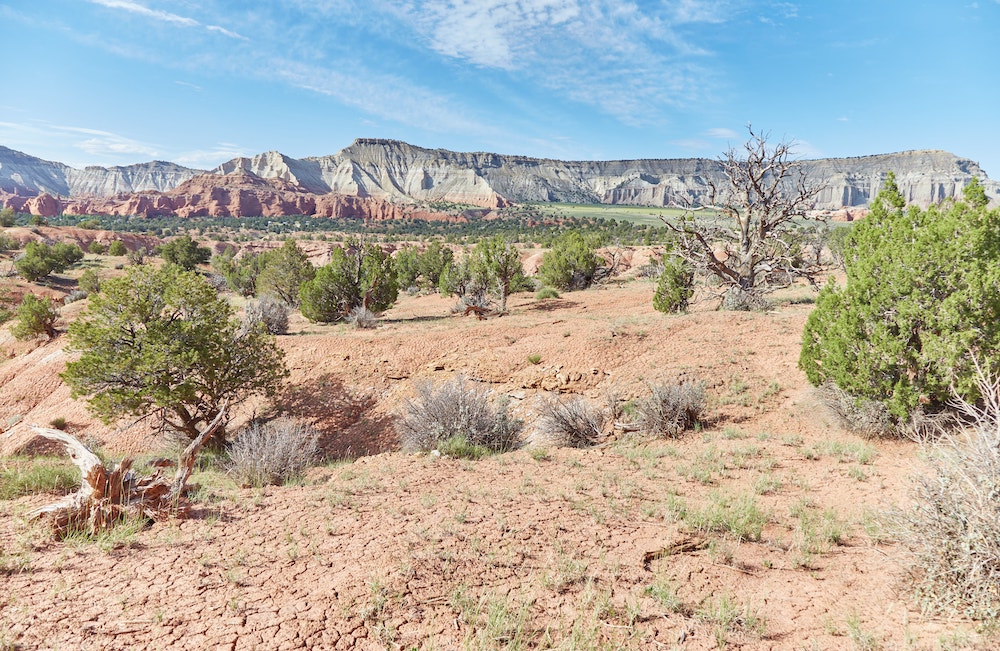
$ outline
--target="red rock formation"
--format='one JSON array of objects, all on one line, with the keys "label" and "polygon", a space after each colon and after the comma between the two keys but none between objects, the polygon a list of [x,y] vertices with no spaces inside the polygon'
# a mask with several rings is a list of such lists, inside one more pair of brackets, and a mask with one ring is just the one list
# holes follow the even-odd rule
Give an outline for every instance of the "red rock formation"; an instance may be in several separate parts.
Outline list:
[{"label": "red rock formation", "polygon": [[318,195],[307,191],[299,184],[280,179],[263,179],[242,169],[226,175],[206,174],[192,178],[170,191],[163,193],[152,191],[108,197],[81,197],[60,201],[46,194],[28,198],[0,193],[0,204],[13,206],[16,211],[53,216],[62,213],[74,214],[141,215],[145,217],[175,215],[179,217],[222,216],[231,217],[313,215],[326,217],[383,221],[408,218],[446,220],[459,218],[444,213],[428,212],[407,204],[398,204],[378,199],[333,193]]},{"label": "red rock formation", "polygon": [[23,208],[31,214],[46,217],[53,217],[61,214],[62,210],[60,202],[54,197],[46,193],[43,193],[35,197],[28,199]]}]

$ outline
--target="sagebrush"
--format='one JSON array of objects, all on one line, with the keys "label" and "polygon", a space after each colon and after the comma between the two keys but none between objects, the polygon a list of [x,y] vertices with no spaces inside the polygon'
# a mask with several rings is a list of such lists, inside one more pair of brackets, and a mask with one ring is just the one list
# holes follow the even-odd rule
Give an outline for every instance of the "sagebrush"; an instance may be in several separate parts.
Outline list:
[{"label": "sagebrush", "polygon": [[427,382],[417,384],[415,397],[406,400],[394,423],[404,449],[412,451],[428,451],[437,449],[440,444],[458,437],[475,446],[481,446],[493,452],[506,452],[519,447],[523,422],[510,415],[505,404],[491,405],[487,391],[472,388],[461,375],[437,386]]},{"label": "sagebrush", "polygon": [[960,432],[944,435],[929,445],[929,472],[916,480],[911,507],[894,514],[898,538],[913,556],[910,574],[912,588],[925,609],[935,613],[958,614],[986,621],[995,621],[1000,615],[1000,510],[1000,380],[979,370],[978,376],[981,407],[959,399],[953,404],[972,425]]},{"label": "sagebrush", "polygon": [[543,401],[540,408],[538,430],[544,441],[560,446],[581,448],[590,447],[600,443],[603,438],[605,424],[608,420],[607,415],[603,410],[591,406],[585,399],[578,397],[568,400],[550,398]]},{"label": "sagebrush", "polygon": [[650,396],[638,400],[635,404],[637,426],[648,434],[678,437],[684,430],[694,427],[699,420],[705,408],[705,398],[703,383],[687,382],[678,384],[670,383],[650,384]]},{"label": "sagebrush", "polygon": [[269,334],[286,334],[288,330],[288,321],[289,307],[281,300],[270,295],[264,295],[257,301],[249,300],[244,308],[244,321],[250,324],[262,323]]},{"label": "sagebrush", "polygon": [[303,422],[292,419],[281,419],[267,423],[254,423],[243,430],[231,442],[228,448],[228,472],[237,483],[243,486],[279,485],[301,476],[307,468],[315,462],[318,452],[318,432]]}]

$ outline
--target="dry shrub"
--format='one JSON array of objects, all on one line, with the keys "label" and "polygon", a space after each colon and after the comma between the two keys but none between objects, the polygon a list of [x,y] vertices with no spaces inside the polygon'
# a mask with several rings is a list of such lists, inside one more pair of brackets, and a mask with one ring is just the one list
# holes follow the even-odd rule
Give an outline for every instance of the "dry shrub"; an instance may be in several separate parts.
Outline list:
[{"label": "dry shrub", "polygon": [[983,401],[980,407],[956,399],[954,406],[971,424],[958,433],[945,435],[928,444],[930,473],[917,479],[912,507],[894,514],[899,540],[913,556],[910,574],[913,589],[927,611],[960,615],[993,622],[1000,616],[1000,462],[1000,379],[988,377],[980,370],[978,379]]},{"label": "dry shrub", "polygon": [[743,311],[764,312],[773,308],[773,304],[761,295],[762,294],[744,290],[738,287],[730,287],[724,294],[722,300],[721,309],[729,311]]},{"label": "dry shrub", "polygon": [[566,401],[555,398],[546,399],[542,402],[538,425],[541,436],[554,445],[579,448],[591,447],[601,442],[604,428],[607,418],[605,412],[588,404],[586,400],[579,397]]},{"label": "dry shrub", "polygon": [[79,289],[71,292],[64,297],[63,301],[65,305],[85,299],[89,296],[88,292]]},{"label": "dry shrub", "polygon": [[871,399],[855,397],[830,381],[815,388],[814,395],[843,429],[868,439],[879,438],[906,438],[917,441],[926,441],[937,437],[943,432],[957,424],[959,420],[953,412],[927,413],[920,409],[914,410],[907,422],[900,422],[883,403]]},{"label": "dry shrub", "polygon": [[350,311],[346,318],[346,322],[354,326],[359,329],[372,329],[377,328],[378,320],[375,314],[370,310],[362,306],[357,306]]},{"label": "dry shrub", "polygon": [[257,301],[248,301],[244,308],[244,321],[249,324],[262,323],[270,334],[286,334],[288,329],[288,320],[289,308],[283,301],[270,295],[265,294]]},{"label": "dry shrub", "polygon": [[817,386],[814,392],[818,401],[826,408],[842,428],[866,438],[880,438],[898,435],[894,417],[883,403],[865,398],[857,398],[830,382]]},{"label": "dry shrub", "polygon": [[225,277],[223,275],[215,273],[205,274],[206,281],[219,293],[229,291],[229,287]]},{"label": "dry shrub", "polygon": [[437,448],[444,442],[459,439],[473,446],[485,448],[492,452],[506,452],[519,447],[523,422],[509,415],[505,403],[492,408],[486,391],[479,391],[467,385],[465,378],[460,375],[436,387],[429,382],[419,383],[416,388],[417,396],[405,401],[401,413],[396,416],[395,427],[400,437],[403,448],[412,451],[429,451]]},{"label": "dry shrub", "polygon": [[278,485],[300,476],[316,460],[318,449],[318,431],[298,420],[283,418],[264,424],[254,423],[245,428],[228,446],[228,472],[239,485],[248,486]]},{"label": "dry shrub", "polygon": [[705,402],[704,387],[702,383],[689,382],[678,384],[666,384],[650,385],[650,396],[636,402],[636,422],[641,429],[650,434],[677,437],[685,430],[694,427],[704,410]]}]

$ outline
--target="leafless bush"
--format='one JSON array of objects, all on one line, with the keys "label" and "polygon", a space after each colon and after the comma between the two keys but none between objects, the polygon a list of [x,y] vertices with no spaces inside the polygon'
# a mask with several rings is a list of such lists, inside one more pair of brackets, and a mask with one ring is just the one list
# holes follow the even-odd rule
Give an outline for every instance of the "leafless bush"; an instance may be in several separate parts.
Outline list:
[{"label": "leafless bush", "polygon": [[920,442],[929,441],[960,424],[961,418],[953,410],[939,413],[927,413],[920,409],[915,410],[906,421],[901,421],[890,413],[887,407],[879,401],[856,397],[840,388],[831,382],[827,382],[814,389],[814,393],[819,403],[825,407],[840,427],[850,432],[866,438],[905,438]]},{"label": "leafless bush", "polygon": [[280,419],[266,424],[254,423],[243,430],[230,444],[228,450],[228,472],[239,485],[256,487],[281,484],[300,475],[315,461],[318,450],[318,432],[302,422],[292,419]]},{"label": "leafless bush", "polygon": [[462,313],[469,307],[475,307],[489,310],[495,307],[489,297],[482,291],[477,293],[471,293],[461,297],[451,309],[452,314]]},{"label": "leafless bush", "polygon": [[370,310],[362,306],[357,306],[350,311],[346,318],[346,322],[354,326],[359,329],[372,329],[377,328],[378,320],[375,314]]},{"label": "leafless bush", "polygon": [[228,283],[223,275],[215,273],[210,273],[205,276],[208,283],[218,292],[225,292],[229,290]]},{"label": "leafless bush", "polygon": [[246,323],[263,323],[268,332],[272,334],[287,334],[289,308],[284,302],[270,295],[264,295],[257,301],[248,301],[244,309],[244,319]]},{"label": "leafless bush", "polygon": [[580,448],[591,447],[601,442],[605,424],[608,420],[605,412],[588,404],[581,396],[565,401],[555,398],[550,398],[543,401],[540,410],[540,416],[538,425],[541,436],[554,445]]},{"label": "leafless bush", "polygon": [[495,409],[491,406],[486,391],[479,391],[467,385],[465,378],[460,375],[436,387],[429,382],[418,384],[416,397],[405,401],[401,413],[396,416],[395,426],[404,449],[415,451],[430,451],[447,441],[458,438],[473,446],[480,446],[495,452],[506,452],[519,447],[523,423],[509,414],[505,404],[501,404]]},{"label": "leafless bush", "polygon": [[636,272],[636,278],[645,278],[656,279],[660,277],[664,270],[665,266],[662,261],[651,261],[651,262],[638,266]]},{"label": "leafless bush", "polygon": [[81,290],[74,290],[65,296],[63,300],[65,305],[81,300],[85,299],[89,296],[88,292]]},{"label": "leafless bush", "polygon": [[128,264],[132,266],[141,266],[145,264],[148,253],[144,248],[140,247],[131,251],[126,254]]},{"label": "leafless bush", "polygon": [[947,434],[928,444],[930,473],[917,480],[912,507],[894,514],[899,540],[913,556],[910,574],[913,589],[925,608],[936,613],[957,613],[976,619],[995,622],[1000,613],[1000,507],[1000,379],[990,377],[980,369],[978,380],[983,402],[978,407],[956,398],[954,405],[959,414],[972,424],[958,433]]},{"label": "leafless bush", "polygon": [[771,302],[758,293],[746,291],[739,288],[731,287],[723,294],[722,300],[721,309],[729,311],[748,311],[763,312],[772,309],[773,305]]},{"label": "leafless bush", "polygon": [[636,424],[644,431],[650,434],[663,435],[670,437],[678,437],[684,430],[694,427],[703,411],[705,401],[703,384],[690,382],[678,384],[666,384],[650,385],[650,396],[636,402]]},{"label": "leafless bush", "polygon": [[880,438],[898,436],[898,430],[892,415],[883,403],[865,398],[858,398],[840,388],[830,381],[816,388],[814,392],[818,400],[831,414],[842,428],[866,438]]}]

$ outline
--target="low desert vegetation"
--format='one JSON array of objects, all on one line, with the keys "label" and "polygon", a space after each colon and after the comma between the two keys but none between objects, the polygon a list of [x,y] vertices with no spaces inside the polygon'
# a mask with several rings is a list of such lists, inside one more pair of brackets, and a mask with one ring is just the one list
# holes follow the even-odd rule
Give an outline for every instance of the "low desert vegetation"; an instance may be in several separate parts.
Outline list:
[{"label": "low desert vegetation", "polygon": [[331,262],[318,269],[312,279],[301,284],[299,291],[299,299],[303,316],[312,321],[328,323],[346,319],[356,307],[378,314],[389,308],[397,300],[399,289],[397,274],[392,259],[379,246],[372,244],[359,244],[348,249],[334,248],[331,253]]},{"label": "low desert vegetation", "polygon": [[470,386],[463,376],[456,377],[436,386],[426,381],[416,386],[416,396],[406,400],[394,423],[404,449],[412,451],[431,451],[436,449],[442,453],[462,451],[462,456],[482,456],[477,448],[493,453],[508,452],[520,446],[523,422],[510,415],[505,404],[501,403],[494,407],[490,402],[487,392]]},{"label": "low desert vegetation", "polygon": [[680,436],[682,432],[696,426],[705,409],[705,394],[703,384],[689,382],[677,384],[673,383],[649,384],[650,395],[635,402],[636,422],[642,431],[653,436],[663,436],[674,438]]},{"label": "low desert vegetation", "polygon": [[[845,258],[847,285],[843,287],[831,280],[820,293],[805,328],[799,364],[813,385],[832,383],[855,400],[856,409],[842,409],[848,422],[859,421],[861,431],[883,428],[882,420],[902,431],[925,415],[947,412],[954,392],[963,400],[975,402],[981,398],[971,355],[976,354],[991,375],[1000,372],[1000,305],[994,299],[1000,290],[1000,210],[989,211],[982,187],[975,183],[965,187],[965,200],[922,209],[906,204],[890,173],[867,218],[852,229]],[[838,394],[832,403],[847,406],[848,399]]]},{"label": "low desert vegetation", "polygon": [[569,231],[554,241],[550,250],[543,255],[542,262],[538,270],[538,280],[545,285],[564,290],[576,290],[588,288],[594,281],[600,262],[596,253],[599,243],[595,237],[588,238],[576,231]]},{"label": "low desert vegetation", "polygon": [[29,242],[25,247],[24,254],[16,260],[15,267],[18,273],[29,282],[36,282],[45,278],[52,273],[60,273],[84,258],[84,252],[77,244],[58,243],[51,245],[41,242]]},{"label": "low desert vegetation", "polygon": [[35,457],[33,458],[16,458],[0,463],[0,500],[11,500],[26,495],[40,493],[68,493],[77,488],[80,482],[80,474],[78,469],[70,463],[63,459],[48,457]]},{"label": "low desert vegetation", "polygon": [[197,244],[189,235],[184,235],[161,246],[160,255],[165,262],[178,265],[183,269],[189,271],[194,269],[198,266],[207,263],[212,254],[210,250]]},{"label": "low desert vegetation", "polygon": [[663,269],[658,278],[656,290],[653,299],[653,305],[656,310],[665,313],[674,313],[686,311],[694,294],[694,271],[690,264],[684,259],[675,257],[663,263]]},{"label": "low desert vegetation", "polygon": [[542,440],[555,446],[582,448],[591,447],[603,441],[605,425],[608,421],[608,413],[591,405],[582,397],[563,399],[549,397],[542,401],[539,411],[538,430]]},{"label": "low desert vegetation", "polygon": [[250,327],[254,327],[257,323],[262,324],[269,334],[275,335],[288,333],[288,323],[289,307],[282,301],[270,295],[264,295],[258,300],[249,300],[244,307],[244,322]]},{"label": "low desert vegetation", "polygon": [[123,256],[127,254],[127,249],[124,243],[120,240],[115,240],[110,243],[108,250],[108,255],[113,256]]},{"label": "low desert vegetation", "polygon": [[[164,425],[193,439],[199,434],[198,426],[212,421],[218,415],[224,403],[235,404],[253,395],[274,396],[287,375],[282,352],[261,323],[249,328],[234,317],[234,309],[199,275],[171,264],[160,268],[150,266],[132,267],[125,276],[107,281],[99,294],[90,298],[87,310],[69,327],[70,347],[81,355],[68,364],[62,376],[76,397],[87,397],[90,410],[109,423],[125,417],[159,417]],[[224,428],[218,435],[218,441],[225,440]]]},{"label": "low desert vegetation", "polygon": [[43,335],[50,339],[54,338],[57,333],[55,326],[59,313],[48,298],[40,298],[31,293],[25,294],[15,313],[16,322],[11,326],[11,334],[18,340],[32,339]]},{"label": "low desert vegetation", "polygon": [[239,432],[227,447],[227,471],[236,483],[242,486],[261,487],[267,485],[280,485],[299,478],[315,461],[318,455],[318,432],[302,422],[294,419],[285,418],[267,423],[253,423]]},{"label": "low desert vegetation", "polygon": [[1000,582],[1000,380],[981,369],[977,376],[980,402],[975,404],[962,400],[956,403],[969,425],[927,444],[928,471],[920,476],[913,490],[912,505],[896,512],[893,517],[896,535],[912,555],[911,584],[915,594],[925,608],[936,613],[961,615],[988,622],[995,621],[1000,615],[1000,594],[996,591]]},{"label": "low desert vegetation", "polygon": [[[716,190],[718,203],[773,163],[781,173],[777,208],[761,206],[775,197],[753,197],[713,214],[711,227],[693,213],[675,219],[675,239],[632,287],[648,288],[656,311],[685,313],[697,296],[719,294],[726,307],[760,308],[767,294],[819,269],[824,245],[847,272],[847,286],[827,285],[806,325],[800,364],[842,426],[868,439],[934,431],[934,439],[925,436],[927,471],[918,481],[908,506],[892,512],[891,535],[869,533],[871,545],[902,545],[911,557],[910,587],[927,611],[991,622],[1000,616],[1000,518],[1000,387],[995,378],[1000,315],[992,297],[1000,292],[998,210],[990,211],[975,183],[962,200],[923,210],[905,207],[890,175],[869,220],[853,227],[797,231],[794,222],[813,189],[788,165],[786,144],[773,148],[754,132],[745,157],[726,156],[732,188]],[[714,384],[652,382],[645,394],[599,407],[578,394],[552,394],[538,403],[521,400],[513,413],[503,397],[460,375],[441,383],[417,382],[392,419],[402,449],[435,455],[404,459],[407,464],[443,469],[436,456],[477,459],[518,449],[524,444],[522,416],[537,427],[528,453],[444,467],[464,475],[494,463],[521,483],[500,488],[461,486],[454,501],[429,493],[420,500],[425,510],[447,502],[443,537],[470,543],[478,557],[492,542],[458,534],[468,522],[495,523],[502,536],[514,530],[501,512],[474,515],[476,503],[528,497],[600,526],[612,526],[616,518],[677,531],[691,544],[682,554],[704,552],[706,566],[755,577],[775,568],[821,574],[835,549],[851,539],[857,519],[815,502],[815,494],[794,464],[831,473],[857,492],[882,490],[884,442],[808,438],[774,429],[758,435],[739,418],[771,408],[783,387],[772,381],[762,393],[752,390],[758,378],[740,370]],[[411,296],[435,292],[460,296],[459,312],[471,305],[496,313],[523,309],[509,295],[538,285],[526,276],[510,230],[471,240],[468,234],[405,246],[390,256],[392,238],[345,238],[318,270],[292,238],[264,254],[229,250],[211,258],[214,286],[197,267],[209,258],[188,234],[158,249],[165,265],[138,249],[134,267],[81,274],[76,287],[90,303],[62,311],[82,314],[69,328],[70,359],[63,379],[106,421],[154,417],[163,428],[192,438],[227,407],[250,397],[276,398],[288,373],[275,335],[288,333],[291,309],[312,321],[372,328],[405,288]],[[714,635],[717,647],[765,635],[764,617],[722,593],[683,595],[666,578],[631,596],[613,593],[591,574],[617,577],[622,568],[598,569],[604,558],[579,558],[560,549],[535,584],[581,610],[572,621],[535,627],[539,604],[455,591],[451,600],[472,646],[598,646],[617,630],[637,647],[649,641],[632,629],[661,616]],[[296,483],[319,456],[319,433],[302,421],[282,419],[249,424],[227,440],[223,429],[214,452],[231,480],[216,471],[240,509],[264,502],[264,490],[251,497],[235,488]],[[538,238],[552,247],[542,260],[538,301],[591,286],[603,262],[595,253],[606,233],[554,230]],[[72,491],[80,474],[70,465],[43,459],[0,468],[0,500],[13,500],[32,493]],[[403,591],[379,582],[357,612],[374,639],[395,644],[392,614],[404,602]],[[337,516],[361,513],[362,494],[409,478],[370,476],[370,468],[329,478]],[[558,352],[508,335],[517,373],[540,375],[562,363]],[[39,313],[30,336],[55,335],[53,302],[28,294],[18,310],[15,336]],[[372,333],[311,326],[303,332],[370,341],[403,328],[395,316]],[[132,543],[145,522],[125,520],[120,533],[98,540],[110,550]],[[490,551],[487,563],[513,573],[523,560],[508,548]],[[625,458],[610,472],[581,449],[596,446]],[[32,247],[30,273],[40,273],[57,249]],[[575,475],[556,491],[538,478],[551,472]],[[307,548],[294,539],[302,532],[285,532],[290,563]],[[406,517],[415,504],[365,506]],[[655,320],[661,329],[701,317],[702,313]],[[569,301],[528,306],[539,313],[562,309]],[[224,499],[204,490],[197,499],[218,504]],[[107,254],[125,254],[124,243],[114,241]],[[650,440],[679,438],[706,428],[684,442]],[[72,286],[72,275],[49,283]],[[414,531],[429,541],[440,532]],[[467,552],[456,542],[447,554]]]}]

